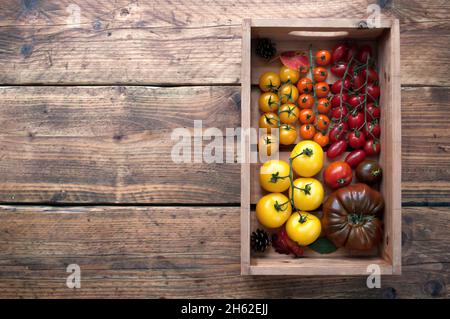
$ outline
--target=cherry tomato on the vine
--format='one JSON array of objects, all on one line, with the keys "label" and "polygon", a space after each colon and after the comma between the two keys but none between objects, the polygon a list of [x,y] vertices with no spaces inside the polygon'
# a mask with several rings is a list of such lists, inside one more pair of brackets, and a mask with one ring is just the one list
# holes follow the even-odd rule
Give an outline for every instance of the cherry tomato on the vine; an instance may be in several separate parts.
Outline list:
[{"label": "cherry tomato on the vine", "polygon": [[346,186],[350,184],[352,180],[353,176],[351,167],[347,163],[343,161],[336,161],[329,164],[326,168],[323,173],[323,179],[327,185],[334,189]]},{"label": "cherry tomato on the vine", "polygon": [[301,138],[307,140],[312,140],[316,132],[315,127],[311,124],[302,124],[299,130]]},{"label": "cherry tomato on the vine", "polygon": [[313,138],[313,140],[321,146],[324,147],[329,143],[329,139],[328,135],[325,134],[321,132],[316,132]]},{"label": "cherry tomato on the vine", "polygon": [[364,150],[366,154],[366,155],[370,156],[379,154],[381,149],[381,146],[379,141],[378,140],[376,141],[372,139],[370,139],[366,141],[364,145]]},{"label": "cherry tomato on the vine", "polygon": [[330,89],[329,90],[329,85],[325,82],[317,82],[314,87],[316,95],[318,98],[322,98],[326,97],[329,93]]},{"label": "cherry tomato on the vine", "polygon": [[347,145],[346,141],[342,140],[339,140],[330,145],[327,152],[327,157],[330,159],[332,159],[341,155],[342,154],[343,154],[347,147]]},{"label": "cherry tomato on the vine", "polygon": [[295,104],[291,103],[287,103],[282,105],[281,104],[279,111],[279,116],[281,123],[288,124],[292,124],[296,122],[298,118],[299,114],[299,109]]},{"label": "cherry tomato on the vine", "polygon": [[312,94],[301,94],[298,99],[298,105],[303,109],[309,109],[313,107],[314,103],[314,98]]},{"label": "cherry tomato on the vine", "polygon": [[349,164],[350,167],[355,168],[366,158],[366,154],[363,149],[358,149],[351,152],[346,156],[345,161],[345,162]]},{"label": "cherry tomato on the vine", "polygon": [[300,76],[300,72],[298,70],[294,70],[289,68],[285,66],[281,66],[279,74],[281,82],[286,83],[290,82],[288,83],[296,84]]},{"label": "cherry tomato on the vine", "polygon": [[272,112],[269,112],[262,114],[260,118],[259,119],[259,128],[266,128],[268,133],[270,133],[272,128],[277,128],[279,125],[279,119],[278,115]]},{"label": "cherry tomato on the vine", "polygon": [[262,74],[259,80],[259,85],[260,89],[264,92],[272,91],[276,91],[280,85],[281,83],[280,78],[278,74],[274,72],[267,72],[263,74]]},{"label": "cherry tomato on the vine", "polygon": [[372,56],[372,48],[368,45],[362,45],[356,55],[356,59],[360,62],[362,63],[366,63],[370,55],[371,58]]},{"label": "cherry tomato on the vine", "polygon": [[334,63],[338,62],[343,61],[346,59],[349,48],[347,44],[343,43],[338,43],[333,49],[331,53],[331,63]]},{"label": "cherry tomato on the vine", "polygon": [[301,78],[297,83],[297,87],[300,94],[306,93],[312,93],[313,87],[312,80],[308,78],[304,77],[305,78]]},{"label": "cherry tomato on the vine", "polygon": [[320,98],[317,103],[317,108],[319,113],[324,114],[328,114],[331,109],[331,104],[328,98]]},{"label": "cherry tomato on the vine", "polygon": [[317,117],[316,125],[319,130],[323,131],[327,130],[328,126],[329,126],[330,120],[327,116],[323,114],[319,114]]},{"label": "cherry tomato on the vine", "polygon": [[362,131],[356,130],[352,130],[348,135],[348,144],[354,149],[359,149],[363,147],[365,143],[366,139],[365,140],[365,135]]},{"label": "cherry tomato on the vine", "polygon": [[348,125],[344,122],[342,122],[332,128],[329,133],[329,137],[331,142],[333,143],[340,140],[344,139],[348,131]]},{"label": "cherry tomato on the vine", "polygon": [[[339,62],[330,67],[330,72],[333,74],[337,77],[339,78],[343,78],[344,75],[347,68],[348,64],[344,62]],[[353,68],[349,67],[347,72],[347,76],[350,77],[350,76],[353,72]]]},{"label": "cherry tomato on the vine", "polygon": [[282,124],[280,128],[279,138],[280,144],[285,145],[289,145],[294,144],[296,139],[297,139],[297,132],[294,126],[292,126],[288,124]]},{"label": "cherry tomato on the vine", "polygon": [[311,109],[304,109],[300,111],[299,120],[302,124],[310,124],[314,123],[315,119],[315,115],[313,110]]},{"label": "cherry tomato on the vine", "polygon": [[[340,80],[335,81],[331,87],[331,92],[334,94],[340,94],[342,86],[342,80],[338,79]],[[351,85],[351,83],[349,79],[345,79],[343,83],[344,83],[344,87],[342,90],[342,92],[344,92],[349,89],[350,89]]]},{"label": "cherry tomato on the vine", "polygon": [[373,120],[375,121],[369,122],[367,123],[364,128],[364,133],[365,133],[367,137],[371,137],[371,138],[375,137],[376,138],[380,137],[381,132],[381,128],[377,120]]},{"label": "cherry tomato on the vine", "polygon": [[351,109],[359,108],[363,105],[364,101],[364,97],[360,95],[353,95],[348,99],[348,103]]},{"label": "cherry tomato on the vine", "polygon": [[315,67],[313,71],[313,75],[314,81],[319,82],[323,82],[326,80],[328,73],[327,69],[323,67]]},{"label": "cherry tomato on the vine", "polygon": [[348,112],[346,105],[341,107],[337,107],[333,109],[332,108],[331,117],[334,120],[340,120],[341,118],[343,119],[347,116]]},{"label": "cherry tomato on the vine", "polygon": [[369,101],[377,101],[380,95],[380,87],[372,83],[368,83],[366,88],[367,92],[367,97]]},{"label": "cherry tomato on the vine", "polygon": [[[341,103],[341,95],[338,94],[333,96],[330,101],[332,109],[333,108],[335,108],[340,107]],[[348,98],[347,94],[343,93],[342,96],[342,107],[343,105],[344,107],[348,100]]]},{"label": "cherry tomato on the vine", "polygon": [[367,104],[366,109],[366,113],[367,119],[368,121],[372,121],[375,119],[379,119],[381,115],[381,111],[380,107],[371,102]]},{"label": "cherry tomato on the vine", "polygon": [[367,75],[368,82],[371,83],[378,81],[379,77],[378,78],[378,74],[376,70],[370,67],[369,67],[366,73],[366,69],[363,69],[362,71],[362,75],[365,80],[366,78]]},{"label": "cherry tomato on the vine", "polygon": [[278,93],[281,103],[294,103],[297,99],[299,94],[298,90],[296,86],[290,83],[286,83],[288,84],[284,84],[279,88]]},{"label": "cherry tomato on the vine", "polygon": [[361,129],[364,123],[364,116],[363,112],[356,112],[354,111],[350,113],[347,120],[347,123],[350,129]]},{"label": "cherry tomato on the vine", "polygon": [[321,66],[325,66],[329,64],[331,60],[331,53],[327,50],[321,50],[317,52],[315,56],[315,62],[316,64]]}]

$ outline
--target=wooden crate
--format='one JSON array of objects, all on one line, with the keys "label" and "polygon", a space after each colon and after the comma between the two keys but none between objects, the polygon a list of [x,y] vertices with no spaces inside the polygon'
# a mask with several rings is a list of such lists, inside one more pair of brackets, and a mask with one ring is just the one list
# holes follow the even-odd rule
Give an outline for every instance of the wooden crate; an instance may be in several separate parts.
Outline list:
[{"label": "wooden crate", "polygon": [[[384,171],[384,175],[380,190],[385,198],[384,231],[383,241],[376,250],[364,253],[352,253],[342,248],[331,254],[320,255],[309,250],[302,259],[276,253],[272,248],[262,254],[252,254],[250,248],[250,234],[257,226],[254,210],[255,204],[264,192],[259,185],[258,176],[259,164],[249,164],[250,152],[250,139],[244,139],[244,160],[241,167],[241,273],[247,275],[368,275],[367,268],[370,264],[379,264],[382,274],[401,274],[401,155],[400,69],[399,20],[382,20],[379,28],[361,28],[361,20],[345,19],[255,20],[245,19],[243,23],[242,44],[242,128],[258,127],[257,120],[260,115],[257,104],[259,93],[257,85],[259,77],[265,71],[274,69],[274,65],[264,64],[262,59],[255,56],[252,47],[252,39],[260,37],[269,37],[276,43],[278,52],[289,50],[307,50],[311,44],[314,50],[321,48],[331,50],[335,43],[347,39],[356,39],[368,42],[376,49],[380,79],[382,115],[381,120],[381,138],[382,148],[379,159]],[[288,158],[290,150],[285,150],[280,157]],[[334,82],[333,77],[329,75],[328,83]]]}]

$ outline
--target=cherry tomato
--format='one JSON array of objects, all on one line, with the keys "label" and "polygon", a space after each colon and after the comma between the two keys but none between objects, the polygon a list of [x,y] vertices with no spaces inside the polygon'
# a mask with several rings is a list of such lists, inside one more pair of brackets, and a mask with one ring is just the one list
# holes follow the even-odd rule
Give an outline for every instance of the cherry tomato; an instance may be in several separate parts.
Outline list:
[{"label": "cherry tomato", "polygon": [[[330,72],[333,74],[337,77],[339,78],[343,78],[344,75],[348,64],[344,62],[339,62],[330,67]],[[347,71],[347,75],[349,78],[352,73],[352,71],[349,67],[349,70]]]},{"label": "cherry tomato", "polygon": [[288,124],[292,124],[296,122],[298,118],[299,114],[299,109],[295,104],[291,103],[287,103],[282,105],[281,104],[279,111],[279,116],[281,123]]},{"label": "cherry tomato", "polygon": [[379,86],[372,84],[374,83],[369,83],[367,86],[367,97],[369,101],[377,101],[380,95],[380,90]]},{"label": "cherry tomato", "polygon": [[376,138],[380,137],[381,131],[380,125],[379,124],[377,120],[374,120],[374,121],[367,123],[364,128],[364,132],[367,137],[376,137]]},{"label": "cherry tomato", "polygon": [[326,115],[320,114],[317,116],[317,120],[316,125],[319,130],[324,131],[328,128],[330,121],[330,120]]},{"label": "cherry tomato", "polygon": [[373,56],[372,53],[372,48],[368,45],[363,45],[359,50],[357,54],[356,53],[356,58],[359,62],[364,63],[366,63],[369,57]]},{"label": "cherry tomato", "polygon": [[342,61],[347,57],[347,55],[349,48],[347,44],[343,43],[338,43],[333,49],[331,53],[331,63],[334,63]]},{"label": "cherry tomato", "polygon": [[350,129],[357,129],[361,128],[364,123],[364,116],[363,112],[353,112],[348,116],[347,123]]},{"label": "cherry tomato", "polygon": [[285,66],[281,66],[279,74],[281,82],[286,83],[290,82],[288,83],[296,84],[300,76],[300,72],[298,70],[294,70],[289,68]]},{"label": "cherry tomato", "polygon": [[313,77],[316,82],[323,82],[326,80],[328,73],[327,69],[323,67],[315,67],[313,71]]},{"label": "cherry tomato", "polygon": [[352,43],[354,44],[351,44],[348,51],[347,50],[347,54],[344,61],[349,62],[352,57],[356,56],[356,54],[358,50],[358,45],[357,47],[356,43]]},{"label": "cherry tomato", "polygon": [[[340,94],[342,85],[342,80],[338,79],[340,80],[335,81],[333,85],[331,87],[331,92],[335,94]],[[342,92],[344,92],[349,89],[350,89],[351,85],[351,83],[349,79],[348,78],[344,80],[344,88]]]},{"label": "cherry tomato", "polygon": [[362,131],[356,130],[352,130],[348,135],[348,142],[351,148],[352,147],[354,149],[359,149],[363,147],[365,143],[366,139],[365,140],[365,135]]},{"label": "cherry tomato", "polygon": [[330,130],[329,135],[330,141],[333,143],[340,140],[344,139],[348,131],[348,127],[346,123],[344,122],[341,123],[335,126]]},{"label": "cherry tomato", "polygon": [[353,176],[351,167],[347,163],[343,161],[335,161],[327,166],[323,173],[323,179],[327,185],[334,189],[346,186],[350,184],[352,180]]},{"label": "cherry tomato", "polygon": [[351,168],[355,168],[366,158],[366,154],[363,149],[359,149],[351,152],[346,156],[345,161]]},{"label": "cherry tomato", "polygon": [[372,121],[375,119],[379,119],[381,115],[381,111],[380,107],[375,105],[375,104],[371,102],[367,104],[366,109],[366,113],[367,119],[368,121]]},{"label": "cherry tomato", "polygon": [[273,72],[267,72],[263,74],[262,74],[259,80],[259,85],[260,89],[264,92],[272,91],[276,91],[280,85],[280,79],[279,75]]},{"label": "cherry tomato", "polygon": [[322,132],[318,132],[314,135],[313,140],[321,146],[324,147],[329,143],[329,139],[328,135],[322,133]]},{"label": "cherry tomato", "polygon": [[[335,108],[340,107],[341,103],[341,95],[338,94],[333,96],[330,101],[332,109],[333,108]],[[342,106],[343,106],[347,103],[348,99],[348,98],[347,94],[343,93],[342,96]]]},{"label": "cherry tomato", "polygon": [[279,124],[279,119],[278,115],[272,112],[268,112],[261,115],[261,116],[259,120],[259,128],[266,128],[268,133],[270,133],[272,128],[277,128]]},{"label": "cherry tomato", "polygon": [[314,87],[316,95],[318,98],[322,98],[326,97],[329,93],[329,85],[325,82],[317,82]]},{"label": "cherry tomato", "polygon": [[311,124],[302,124],[299,130],[301,138],[307,140],[312,140],[316,132],[315,127]]},{"label": "cherry tomato", "polygon": [[258,101],[259,105],[259,109],[263,112],[276,112],[278,108],[278,105],[279,99],[277,94],[273,92],[265,92],[260,95],[260,97]]},{"label": "cherry tomato", "polygon": [[355,109],[358,108],[363,105],[364,101],[364,97],[360,95],[353,95],[348,99],[348,103],[351,109]]},{"label": "cherry tomato", "polygon": [[327,157],[330,159],[332,159],[341,155],[342,154],[343,154],[347,147],[347,145],[346,141],[342,140],[339,140],[330,145],[327,152]]},{"label": "cherry tomato", "polygon": [[379,154],[381,149],[380,143],[379,141],[375,141],[372,139],[368,139],[364,145],[364,150],[366,154],[366,155],[370,156]]},{"label": "cherry tomato", "polygon": [[337,107],[333,109],[332,108],[331,117],[334,120],[339,120],[344,117],[347,116],[348,112],[346,106],[341,106],[343,107]]},{"label": "cherry tomato", "polygon": [[297,87],[300,94],[305,93],[312,93],[313,87],[312,80],[308,78],[304,77],[299,80],[297,84]]},{"label": "cherry tomato", "polygon": [[298,105],[303,109],[309,109],[313,107],[314,103],[314,98],[312,94],[301,94],[298,99]]},{"label": "cherry tomato", "polygon": [[279,138],[280,144],[285,145],[289,145],[294,144],[296,139],[297,139],[297,133],[296,128],[288,124],[282,124],[280,128],[280,134]]},{"label": "cherry tomato", "polygon": [[289,198],[284,195],[280,193],[269,193],[261,198],[258,202],[256,206],[256,216],[259,222],[264,226],[268,228],[277,228],[281,226],[288,220],[291,215],[292,209]]},{"label": "cherry tomato", "polygon": [[315,115],[313,110],[311,109],[304,109],[300,111],[299,119],[301,124],[310,124],[314,123],[315,119]]},{"label": "cherry tomato", "polygon": [[352,83],[352,87],[355,92],[361,92],[359,91],[366,92],[362,89],[364,89],[365,81],[365,77],[362,76],[362,73],[356,73],[358,74],[354,75]]},{"label": "cherry tomato", "polygon": [[321,66],[325,66],[329,64],[331,60],[331,53],[327,50],[321,50],[317,52],[315,56],[315,60],[316,64]]},{"label": "cherry tomato", "polygon": [[324,114],[328,114],[331,109],[331,105],[330,101],[326,98],[320,98],[317,103],[317,108],[319,113]]},{"label": "cherry tomato", "polygon": [[379,77],[378,78],[378,74],[376,70],[370,67],[369,67],[367,71],[367,73],[365,67],[362,71],[362,75],[365,80],[367,75],[369,76],[367,78],[369,83],[372,83],[378,81]]},{"label": "cherry tomato", "polygon": [[299,93],[297,88],[294,84],[286,83],[288,84],[284,84],[279,88],[278,92],[279,98],[280,96],[281,103],[293,103],[297,100]]}]

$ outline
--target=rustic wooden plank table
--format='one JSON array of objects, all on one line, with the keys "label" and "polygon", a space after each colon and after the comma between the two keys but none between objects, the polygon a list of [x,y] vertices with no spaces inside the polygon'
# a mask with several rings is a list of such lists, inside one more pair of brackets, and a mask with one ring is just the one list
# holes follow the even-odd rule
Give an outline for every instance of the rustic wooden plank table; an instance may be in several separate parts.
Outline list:
[{"label": "rustic wooden plank table", "polygon": [[[239,275],[239,164],[174,164],[169,158],[172,145],[170,134],[175,127],[193,127],[193,119],[203,119],[205,127],[237,127],[240,121],[241,18],[326,17],[366,18],[366,7],[376,1],[355,0],[299,1],[258,0],[232,1],[192,1],[82,0],[76,1],[2,0],[0,16],[0,297],[280,297],[360,297],[375,298],[448,297],[449,262],[450,170],[449,64],[450,60],[450,3],[446,1],[378,1],[383,16],[396,17],[401,21],[402,124],[403,139],[402,158],[403,232],[403,275],[382,278],[382,289],[366,289],[365,278],[347,277],[243,277]],[[78,263],[82,271],[82,289],[66,288],[66,265]]]}]

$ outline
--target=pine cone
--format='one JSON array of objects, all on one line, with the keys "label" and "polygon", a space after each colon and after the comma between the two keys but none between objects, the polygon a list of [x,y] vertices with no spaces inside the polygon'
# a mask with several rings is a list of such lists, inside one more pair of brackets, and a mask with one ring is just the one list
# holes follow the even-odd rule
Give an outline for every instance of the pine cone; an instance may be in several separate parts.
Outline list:
[{"label": "pine cone", "polygon": [[264,230],[258,229],[254,232],[252,232],[251,237],[251,247],[253,251],[258,252],[264,252],[266,249],[270,244],[270,239],[268,234]]},{"label": "pine cone", "polygon": [[276,53],[276,49],[274,44],[270,39],[266,38],[262,38],[257,40],[256,47],[256,54],[261,57],[267,60],[268,60],[274,57]]}]

